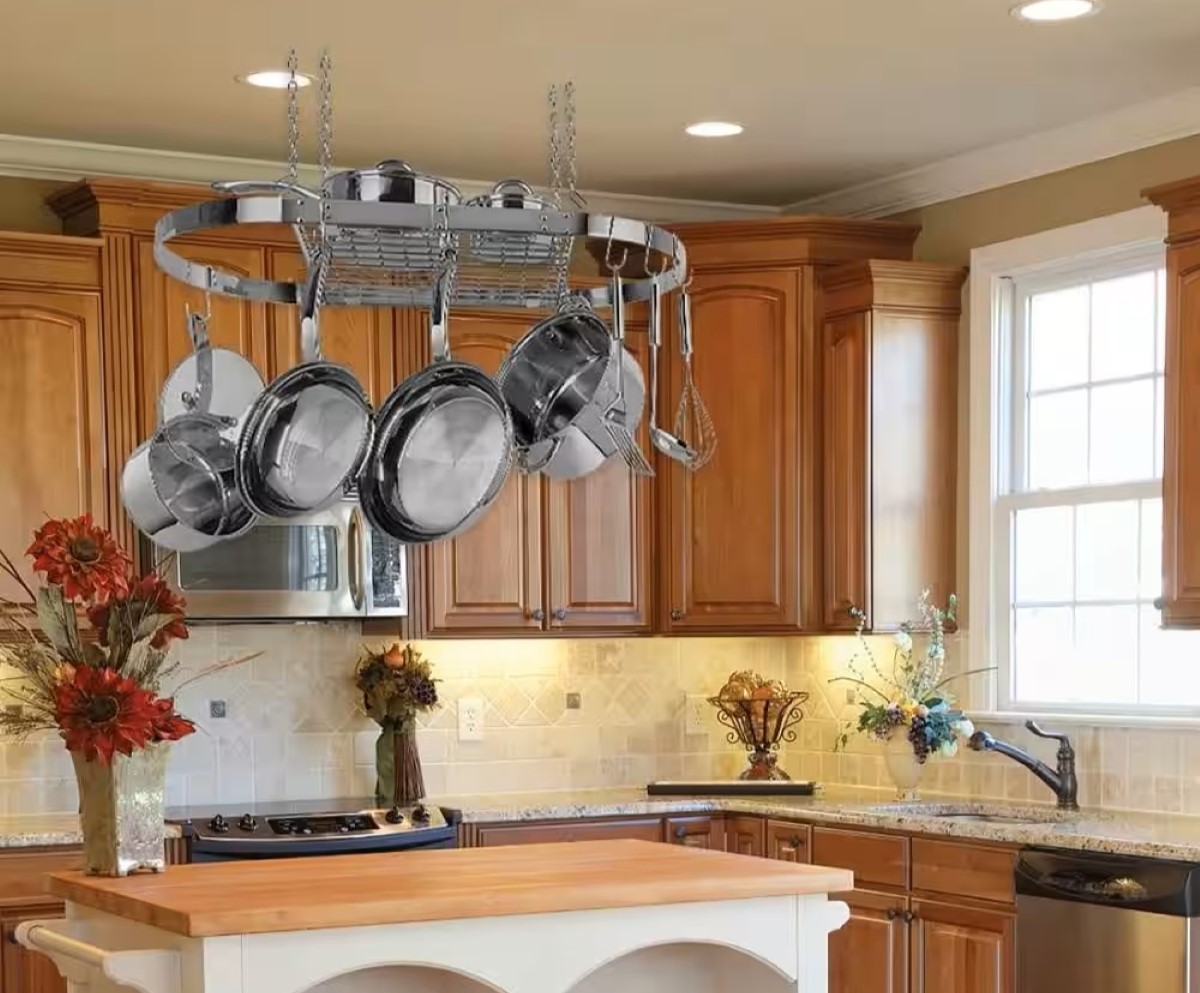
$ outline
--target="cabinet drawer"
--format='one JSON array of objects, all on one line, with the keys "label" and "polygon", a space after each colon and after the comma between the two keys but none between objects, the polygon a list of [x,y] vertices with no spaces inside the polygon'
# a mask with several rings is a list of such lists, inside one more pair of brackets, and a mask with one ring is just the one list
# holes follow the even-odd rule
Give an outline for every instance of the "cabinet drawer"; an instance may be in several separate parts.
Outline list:
[{"label": "cabinet drawer", "polygon": [[687,846],[721,851],[725,849],[724,821],[721,816],[668,817],[664,822],[664,837],[667,842]]},{"label": "cabinet drawer", "polygon": [[1014,873],[1015,853],[1008,850],[928,839],[913,839],[912,844],[912,889],[1010,904],[1014,902]]},{"label": "cabinet drawer", "polygon": [[585,820],[550,823],[482,825],[478,828],[477,845],[484,846],[624,839],[635,839],[659,842],[663,839],[661,818],[647,819],[592,821]]},{"label": "cabinet drawer", "polygon": [[82,868],[82,850],[75,848],[34,850],[8,850],[0,855],[0,906],[5,907],[52,902],[53,898],[46,893],[44,876],[48,873]]},{"label": "cabinet drawer", "polygon": [[810,862],[811,845],[810,838],[810,828],[804,824],[772,819],[768,821],[766,829],[766,853],[768,857],[776,860],[803,863]]},{"label": "cabinet drawer", "polygon": [[855,873],[855,887],[884,886],[903,888],[907,885],[909,855],[909,839],[899,836],[849,830],[817,827],[812,831],[812,864],[851,869]]}]

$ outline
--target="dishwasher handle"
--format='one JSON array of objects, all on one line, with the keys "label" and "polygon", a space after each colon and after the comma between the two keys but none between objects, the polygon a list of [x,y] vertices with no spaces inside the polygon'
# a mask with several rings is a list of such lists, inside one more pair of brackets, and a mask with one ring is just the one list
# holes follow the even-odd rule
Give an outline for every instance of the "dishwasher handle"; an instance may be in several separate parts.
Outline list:
[{"label": "dishwasher handle", "polygon": [[1060,901],[1102,905],[1181,917],[1200,916],[1200,867],[1194,864],[1096,853],[1027,849],[1021,853],[1016,866],[1015,881],[1018,897],[1038,897]]}]

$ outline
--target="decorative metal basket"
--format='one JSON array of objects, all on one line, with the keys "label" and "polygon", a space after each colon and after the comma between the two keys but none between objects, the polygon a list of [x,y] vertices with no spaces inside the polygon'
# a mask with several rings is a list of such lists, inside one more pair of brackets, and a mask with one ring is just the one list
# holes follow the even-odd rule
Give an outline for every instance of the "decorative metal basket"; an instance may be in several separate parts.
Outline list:
[{"label": "decorative metal basket", "polygon": [[707,699],[716,708],[718,720],[728,728],[727,739],[730,743],[740,743],[749,753],[749,766],[738,778],[745,780],[790,780],[790,776],[777,765],[777,752],[781,742],[794,742],[798,736],[795,727],[803,718],[802,704],[808,699],[809,693],[789,690],[776,680],[768,680],[752,671],[734,672],[719,693]]}]

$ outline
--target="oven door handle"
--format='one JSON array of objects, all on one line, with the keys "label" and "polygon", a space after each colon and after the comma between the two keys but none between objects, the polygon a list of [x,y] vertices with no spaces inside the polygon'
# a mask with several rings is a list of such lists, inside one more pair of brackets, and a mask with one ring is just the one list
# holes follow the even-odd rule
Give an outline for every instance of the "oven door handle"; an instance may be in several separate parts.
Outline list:
[{"label": "oven door handle", "polygon": [[364,556],[361,511],[356,507],[351,510],[347,531],[349,568],[348,573],[349,591],[354,609],[361,614],[364,606],[363,567]]}]

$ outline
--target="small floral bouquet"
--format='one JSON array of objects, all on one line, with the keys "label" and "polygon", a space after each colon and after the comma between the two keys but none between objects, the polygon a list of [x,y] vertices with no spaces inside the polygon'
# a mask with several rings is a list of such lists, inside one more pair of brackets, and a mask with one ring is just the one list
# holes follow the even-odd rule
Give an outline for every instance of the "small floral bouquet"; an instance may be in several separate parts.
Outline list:
[{"label": "small floral bouquet", "polygon": [[438,705],[437,688],[430,663],[409,644],[403,648],[397,643],[382,651],[365,651],[355,667],[354,683],[362,695],[364,711],[382,728],[376,744],[376,799],[381,805],[391,807],[415,803],[424,798],[424,783],[415,733],[415,714],[429,710]]},{"label": "small floral bouquet", "polygon": [[[835,677],[829,682],[849,682],[858,686],[858,702],[862,709],[856,725],[846,724],[838,740],[838,747],[845,747],[852,730],[883,742],[889,740],[902,728],[918,761],[923,764],[931,754],[946,757],[956,756],[960,740],[970,739],[975,727],[954,705],[954,697],[945,687],[956,678],[988,670],[978,669],[945,678],[945,624],[954,622],[957,600],[951,593],[945,610],[931,603],[929,591],[924,590],[918,602],[920,618],[916,623],[905,622],[893,638],[893,656],[890,672],[885,671],[878,663],[864,634],[866,615],[856,608],[853,613],[858,623],[857,634],[861,651],[848,662],[852,675]],[[927,635],[924,651],[917,655],[914,644],[914,633]]]},{"label": "small floral bouquet", "polygon": [[436,682],[432,675],[431,665],[410,645],[403,648],[397,643],[385,650],[376,652],[366,650],[355,668],[355,685],[362,694],[364,711],[375,721],[382,726],[389,722],[411,722],[417,713],[432,709],[438,702]]}]

